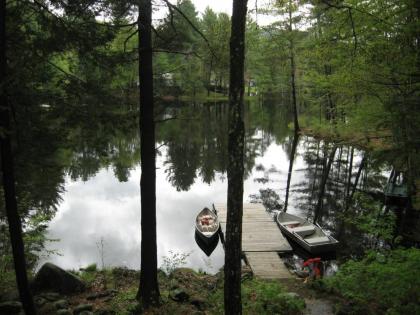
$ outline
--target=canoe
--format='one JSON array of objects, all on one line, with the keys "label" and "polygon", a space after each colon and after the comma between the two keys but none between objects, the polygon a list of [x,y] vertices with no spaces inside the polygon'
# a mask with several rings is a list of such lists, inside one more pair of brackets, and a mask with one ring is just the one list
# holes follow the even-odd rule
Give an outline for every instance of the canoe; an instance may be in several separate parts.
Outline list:
[{"label": "canoe", "polygon": [[309,252],[309,253],[316,254],[335,251],[339,242],[334,238],[326,233],[320,226],[311,223],[307,220],[297,216],[283,212],[279,212],[276,219],[282,232],[288,237]]},{"label": "canoe", "polygon": [[220,223],[216,214],[216,213],[205,207],[196,217],[196,223],[195,227],[199,237],[206,243],[211,243],[215,237],[218,237],[219,227],[220,229]]}]

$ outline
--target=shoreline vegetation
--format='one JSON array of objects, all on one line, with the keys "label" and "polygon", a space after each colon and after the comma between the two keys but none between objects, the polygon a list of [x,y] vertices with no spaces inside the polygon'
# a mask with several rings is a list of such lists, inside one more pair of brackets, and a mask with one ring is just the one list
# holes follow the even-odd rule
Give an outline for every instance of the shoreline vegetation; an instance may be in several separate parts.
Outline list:
[{"label": "shoreline vegetation", "polygon": [[[359,261],[350,260],[341,266],[336,275],[319,280],[315,280],[295,278],[278,281],[254,278],[249,268],[242,268],[242,301],[244,314],[284,314],[288,315],[315,314],[321,309],[331,314],[418,314],[420,308],[417,302],[420,297],[417,289],[420,284],[420,275],[417,267],[420,262],[419,252],[415,249],[397,249],[392,251],[377,253],[371,252],[363,259]],[[63,294],[52,289],[35,292],[34,299],[39,314],[87,314],[103,315],[112,314],[125,315],[142,313],[147,314],[223,314],[223,270],[213,275],[187,268],[173,268],[164,272],[161,268],[158,272],[158,277],[161,296],[160,305],[144,311],[136,299],[140,271],[121,267],[98,269],[95,263],[77,271],[61,271],[77,277],[83,283],[84,291]],[[0,314],[8,306],[8,315],[18,314],[21,309],[17,293],[13,289],[0,287]],[[360,285],[367,289],[361,292]]]},{"label": "shoreline vegetation", "polygon": [[[40,314],[78,314],[83,310],[89,312],[85,314],[138,314],[144,311],[136,299],[140,271],[119,267],[96,270],[97,265],[93,264],[78,271],[69,271],[85,284],[85,291],[78,293],[63,294],[50,289],[43,292],[35,292],[35,303]],[[147,314],[223,314],[223,272],[212,275],[186,268],[177,268],[171,270],[169,275],[159,269],[158,277],[161,294],[160,306],[147,309]],[[284,285],[278,282],[253,279],[250,271],[244,270],[242,274],[243,300],[244,314],[272,314],[277,313],[294,315],[301,314],[305,306],[304,298],[295,292],[289,292],[290,289],[297,289],[296,284]],[[15,295],[17,300],[17,292],[13,293],[9,288],[8,293],[1,287],[0,298]],[[16,313],[12,312],[7,315],[19,314],[18,303],[15,307]],[[0,314],[2,314],[2,305],[0,301]]]}]

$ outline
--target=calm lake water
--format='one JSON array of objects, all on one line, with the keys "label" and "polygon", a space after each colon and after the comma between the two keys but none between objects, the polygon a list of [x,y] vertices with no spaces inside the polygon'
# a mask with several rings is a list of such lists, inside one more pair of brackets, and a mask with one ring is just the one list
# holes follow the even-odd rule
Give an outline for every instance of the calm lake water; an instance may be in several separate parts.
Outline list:
[{"label": "calm lake water", "polygon": [[[64,268],[77,269],[96,262],[100,267],[125,266],[136,269],[140,267],[140,182],[139,146],[136,129],[128,126],[135,126],[135,114],[128,125],[123,117],[114,124],[105,123],[107,128],[90,125],[89,120],[72,133],[75,145],[65,151],[68,162],[64,174],[64,190],[57,211],[48,228],[48,237],[57,241],[47,243],[47,250],[55,250],[60,254],[42,258],[41,262],[50,261]],[[227,154],[227,117],[226,104],[206,104],[165,104],[160,112],[161,119],[176,118],[158,125],[157,136],[159,153],[157,159],[157,239],[159,264],[163,262],[163,257],[178,253],[188,254],[185,266],[213,273],[222,268],[224,257],[223,249],[220,243],[210,257],[205,256],[194,240],[194,224],[197,213],[204,207],[210,207],[214,203],[225,203],[227,198],[227,180],[226,176]],[[244,203],[256,199],[250,195],[259,195],[261,189],[272,189],[281,199],[285,199],[290,159],[293,151],[293,135],[287,127],[290,122],[287,106],[280,102],[250,103],[245,105],[246,142],[246,180],[244,184]],[[301,136],[297,144],[290,184],[288,207],[290,213],[312,218],[317,201],[321,179],[332,145],[309,137]],[[360,239],[344,241],[348,231],[338,215],[343,207],[348,180],[350,156],[352,148],[339,146],[335,154],[322,208],[320,223],[342,242],[345,254],[350,256],[360,245]],[[378,190],[386,179],[383,175],[384,166],[377,167],[372,163],[363,170],[359,187],[372,191]],[[363,153],[354,149],[352,172],[354,181]]]}]

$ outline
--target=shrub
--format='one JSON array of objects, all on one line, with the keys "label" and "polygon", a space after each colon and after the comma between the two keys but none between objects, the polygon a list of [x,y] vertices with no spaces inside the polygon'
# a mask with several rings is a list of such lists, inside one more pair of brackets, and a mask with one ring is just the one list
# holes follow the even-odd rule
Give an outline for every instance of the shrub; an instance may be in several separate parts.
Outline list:
[{"label": "shrub", "polygon": [[355,309],[365,309],[366,314],[420,314],[420,307],[418,303],[420,299],[420,250],[414,248],[410,249],[398,249],[383,253],[377,253],[371,252],[362,261],[357,261],[351,260],[342,265],[338,273],[333,277],[323,280],[326,288],[338,292],[339,294],[353,302]]},{"label": "shrub", "polygon": [[244,313],[249,314],[289,314],[287,315],[301,314],[305,306],[304,301],[300,298],[295,297],[285,292],[282,286],[277,282],[271,282],[254,279],[250,281],[245,282],[242,287],[242,294]]},{"label": "shrub", "polygon": [[[296,315],[301,314],[305,306],[304,300],[287,293],[283,288],[280,283],[276,282],[253,279],[242,282],[242,306],[244,314],[256,314],[260,315],[267,314],[275,314]],[[224,295],[223,292],[223,287],[221,287],[210,296],[210,305],[214,305],[211,314],[223,314]]]}]

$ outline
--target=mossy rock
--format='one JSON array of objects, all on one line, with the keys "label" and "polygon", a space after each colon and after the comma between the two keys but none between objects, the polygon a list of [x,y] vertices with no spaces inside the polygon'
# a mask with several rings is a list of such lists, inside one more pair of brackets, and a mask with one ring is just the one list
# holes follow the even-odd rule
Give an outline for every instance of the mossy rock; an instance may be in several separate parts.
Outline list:
[{"label": "mossy rock", "polygon": [[176,289],[170,291],[169,296],[171,299],[177,302],[185,302],[189,300],[190,296],[187,292],[180,288],[176,288]]},{"label": "mossy rock", "polygon": [[37,273],[31,286],[35,292],[46,291],[50,290],[64,294],[75,293],[81,292],[85,290],[85,285],[80,278],[73,274],[64,270],[57,266],[51,263],[45,263],[40,269]]},{"label": "mossy rock", "polygon": [[6,302],[0,303],[0,315],[8,315],[19,314],[22,309],[22,305],[20,302],[14,301],[8,301]]},{"label": "mossy rock", "polygon": [[73,309],[73,314],[78,315],[78,314],[82,314],[82,312],[87,311],[89,312],[93,310],[93,305],[91,304],[81,304],[77,306]]}]

